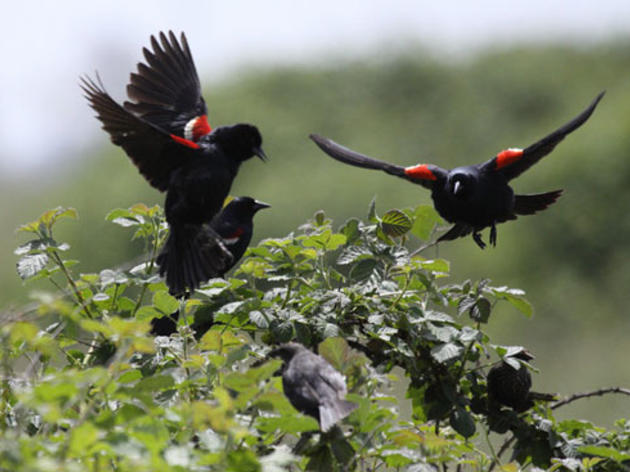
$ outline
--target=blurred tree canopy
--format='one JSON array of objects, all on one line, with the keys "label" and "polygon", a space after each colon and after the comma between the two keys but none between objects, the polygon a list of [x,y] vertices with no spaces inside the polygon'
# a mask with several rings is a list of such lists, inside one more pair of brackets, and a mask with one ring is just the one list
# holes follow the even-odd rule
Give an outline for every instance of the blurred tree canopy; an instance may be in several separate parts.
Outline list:
[{"label": "blurred tree canopy", "polygon": [[[365,202],[377,195],[380,208],[406,207],[430,202],[428,191],[382,173],[343,166],[321,153],[306,136],[315,131],[359,151],[405,165],[428,161],[448,168],[485,160],[506,147],[528,145],[574,116],[603,88],[608,92],[590,121],[560,144],[556,150],[514,183],[515,190],[526,193],[565,188],[565,194],[551,209],[536,217],[524,217],[500,228],[498,246],[481,252],[469,238],[442,245],[429,255],[455,260],[454,272],[463,278],[484,276],[526,289],[536,310],[534,323],[497,319],[493,329],[505,333],[505,342],[526,344],[549,364],[540,380],[543,388],[568,391],[598,385],[628,373],[622,362],[630,353],[624,334],[628,331],[627,303],[630,274],[629,260],[630,220],[626,207],[629,199],[630,152],[630,49],[626,43],[610,43],[586,50],[564,47],[520,48],[483,54],[468,60],[448,62],[419,50],[379,59],[297,69],[249,70],[230,81],[206,88],[211,125],[246,121],[258,124],[271,162],[252,164],[240,174],[231,192],[235,195],[250,195],[273,204],[273,210],[256,221],[255,239],[284,234],[322,207],[336,221],[365,212]],[[4,223],[0,237],[4,263],[0,275],[2,304],[25,302],[31,289],[21,289],[10,252],[15,245],[14,227],[40,213],[42,208],[63,205],[77,207],[83,223],[63,226],[61,238],[70,242],[81,264],[74,270],[86,272],[126,262],[142,251],[104,221],[105,213],[114,206],[125,207],[139,201],[161,203],[164,197],[150,188],[120,149],[109,144],[45,179],[34,175],[28,182],[4,182],[1,189]],[[603,409],[621,409],[621,404],[609,399]],[[602,370],[600,363],[603,357],[610,359],[610,366]]]}]

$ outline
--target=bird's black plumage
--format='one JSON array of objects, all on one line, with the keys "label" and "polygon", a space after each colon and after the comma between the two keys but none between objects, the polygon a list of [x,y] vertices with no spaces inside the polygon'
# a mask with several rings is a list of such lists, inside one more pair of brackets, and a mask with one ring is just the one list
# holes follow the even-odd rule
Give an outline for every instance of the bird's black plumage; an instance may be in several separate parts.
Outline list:
[{"label": "bird's black plumage", "polygon": [[507,149],[486,162],[447,170],[434,165],[426,164],[404,167],[374,159],[344,147],[329,139],[313,134],[310,137],[324,152],[337,160],[354,166],[379,170],[400,177],[429,189],[436,209],[443,218],[454,225],[448,232],[440,237],[438,241],[457,239],[472,233],[475,241],[481,248],[486,247],[479,232],[486,227],[491,227],[490,243],[496,245],[496,224],[515,219],[520,215],[529,215],[545,209],[557,200],[562,191],[557,190],[540,194],[526,195],[515,195],[509,184],[510,180],[518,176],[552,151],[558,143],[584,123],[591,115],[604,94],[602,91],[585,110],[572,120],[537,142],[524,149]]},{"label": "bird's black plumage", "polygon": [[338,422],[350,414],[358,405],[345,399],[347,390],[344,376],[340,373],[322,357],[313,353],[300,344],[292,342],[283,345],[271,352],[271,356],[280,357],[284,362],[282,378],[284,392],[291,403],[297,410],[318,420],[322,431],[327,432]]},{"label": "bird's black plumage", "polygon": [[[199,253],[207,251],[209,258],[221,257],[211,253],[220,251],[218,246],[212,242],[215,234],[221,237],[223,243],[231,255],[231,262],[214,272],[204,272],[199,280],[195,271],[191,269],[196,266],[195,259],[191,260],[189,264],[184,264],[181,270],[174,270],[170,271],[171,276],[189,280],[194,284],[198,285],[209,278],[222,277],[241,259],[251,240],[253,233],[253,217],[259,210],[270,207],[268,203],[261,202],[249,197],[236,197],[227,204],[212,220],[208,225],[195,226],[197,233],[195,238]],[[154,318],[151,322],[153,335],[168,336],[177,330],[176,323],[180,313],[176,312],[170,315],[160,318]],[[164,267],[168,266],[169,249],[167,246],[158,257],[158,262]],[[184,251],[176,251],[175,257],[181,257]],[[180,280],[172,282],[174,286],[182,284]],[[182,274],[184,269],[192,271],[188,274]]]},{"label": "bird's black plumage", "polygon": [[151,185],[166,193],[165,211],[170,233],[159,260],[161,275],[165,275],[171,293],[179,294],[197,288],[200,282],[226,270],[232,265],[232,255],[208,223],[220,211],[242,162],[256,155],[264,160],[261,135],[255,126],[245,123],[219,127],[211,131],[206,119],[207,110],[200,92],[199,81],[185,35],[181,35],[181,45],[171,31],[168,38],[161,32],[160,43],[152,36],[153,53],[145,49],[147,64],[138,64],[138,73],[132,74],[129,95],[136,102],[127,102],[122,106],[112,99],[101,84],[84,77],[81,85],[89,102],[114,144],[121,146]]},{"label": "bird's black plumage", "polygon": [[[535,400],[550,401],[554,399],[554,395],[550,394],[540,393],[531,391],[532,383],[531,375],[524,364],[520,364],[518,369],[502,360],[498,365],[494,366],[488,373],[487,380],[487,389],[489,398],[491,402],[496,402],[502,405],[510,407],[519,413],[527,410],[533,406]],[[535,357],[527,351],[523,350],[512,357],[525,361],[530,361]]]}]

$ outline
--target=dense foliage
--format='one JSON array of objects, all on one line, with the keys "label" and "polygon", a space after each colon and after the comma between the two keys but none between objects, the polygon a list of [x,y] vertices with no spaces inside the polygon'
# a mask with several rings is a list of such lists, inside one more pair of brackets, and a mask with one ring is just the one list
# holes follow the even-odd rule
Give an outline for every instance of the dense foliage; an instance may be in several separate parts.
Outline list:
[{"label": "dense foliage", "polygon": [[[521,290],[492,285],[486,280],[449,284],[449,262],[410,253],[407,239],[430,241],[439,218],[430,206],[390,211],[379,217],[372,202],[366,222],[353,217],[337,229],[322,212],[285,238],[265,240],[249,251],[233,278],[212,280],[188,300],[172,298],[155,272],[155,256],[167,230],[160,207],[137,206],[112,211],[106,219],[135,231],[132,236],[145,244],[146,258],[133,267],[102,270],[98,273],[75,274],[65,255],[71,248],[53,236],[59,221],[77,216],[74,210],[60,208],[44,213],[38,220],[19,229],[32,238],[18,248],[18,272],[23,279],[47,279],[57,290],[35,293],[35,303],[9,315],[0,330],[2,370],[0,460],[1,470],[175,470],[261,471],[304,470],[443,470],[456,465],[475,470],[515,470],[526,465],[554,469],[585,470],[627,470],[630,459],[630,423],[621,419],[614,430],[605,430],[581,420],[555,421],[553,411],[578,397],[542,403],[520,414],[487,398],[486,371],[501,362],[520,368],[522,347],[501,345],[484,331],[495,315],[511,305],[528,317],[533,310]],[[349,399],[360,405],[338,429],[320,435],[316,420],[297,413],[284,396],[278,370],[281,362],[265,357],[273,345],[294,339],[316,350],[348,378]],[[153,339],[148,334],[151,319],[178,311],[180,315],[177,334]],[[406,399],[393,397],[392,386],[406,384]],[[412,412],[401,416],[401,405],[410,400]]]}]

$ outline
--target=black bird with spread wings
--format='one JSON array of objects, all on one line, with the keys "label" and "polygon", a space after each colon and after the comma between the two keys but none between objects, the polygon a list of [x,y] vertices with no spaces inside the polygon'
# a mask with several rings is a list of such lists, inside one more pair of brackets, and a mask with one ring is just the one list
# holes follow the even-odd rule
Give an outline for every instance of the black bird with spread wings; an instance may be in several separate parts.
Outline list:
[{"label": "black bird with spread wings", "polygon": [[131,101],[120,105],[109,96],[100,82],[84,77],[81,85],[86,97],[114,144],[121,146],[149,183],[160,191],[166,192],[165,211],[170,233],[160,258],[160,275],[166,275],[166,282],[172,294],[180,294],[198,287],[202,282],[223,272],[232,264],[233,257],[218,234],[207,224],[220,212],[241,163],[255,155],[265,160],[260,132],[252,124],[239,124],[211,129],[207,119],[207,108],[201,93],[201,86],[186,38],[182,32],[180,42],[173,33],[159,33],[159,40],[151,36],[152,51],[143,49],[146,63],[139,63],[137,73],[132,73],[127,90]]},{"label": "black bird with spread wings", "polygon": [[539,194],[515,195],[508,182],[517,177],[553,150],[560,141],[583,124],[591,115],[605,93],[601,92],[585,110],[572,120],[539,141],[523,149],[506,149],[484,163],[447,170],[431,164],[421,164],[408,167],[404,167],[374,159],[344,147],[331,140],[315,134],[309,136],[326,154],[349,165],[371,169],[378,169],[429,189],[437,212],[446,220],[454,225],[449,231],[440,237],[438,241],[451,240],[472,234],[474,240],[483,250],[485,246],[480,233],[483,228],[490,227],[490,244],[496,245],[496,224],[515,219],[520,215],[529,215],[543,210],[556,201],[563,191],[557,190]]}]

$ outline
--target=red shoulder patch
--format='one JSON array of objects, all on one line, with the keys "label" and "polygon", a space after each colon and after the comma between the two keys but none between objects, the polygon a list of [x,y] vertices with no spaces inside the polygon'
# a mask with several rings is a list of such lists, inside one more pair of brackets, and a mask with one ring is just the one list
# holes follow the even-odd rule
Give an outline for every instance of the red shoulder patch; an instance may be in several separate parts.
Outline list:
[{"label": "red shoulder patch", "polygon": [[496,159],[496,169],[500,169],[513,163],[517,161],[521,158],[523,154],[523,149],[511,148],[510,149],[504,150],[497,154]]},{"label": "red shoulder patch", "polygon": [[237,228],[227,239],[231,239],[238,238],[244,233],[244,229],[241,227]]},{"label": "red shoulder patch", "polygon": [[418,165],[405,168],[405,174],[410,177],[415,179],[424,180],[433,180],[431,181],[437,180],[437,178],[425,163],[420,165]]},{"label": "red shoulder patch", "polygon": [[171,139],[180,144],[188,147],[194,149],[198,149],[200,146],[194,142],[184,138],[177,136],[173,134],[170,134]]},{"label": "red shoulder patch", "polygon": [[184,131],[184,135],[186,139],[193,141],[198,141],[201,136],[208,134],[212,131],[207,119],[207,115],[201,115],[201,116],[194,118],[188,122],[185,126]]},{"label": "red shoulder patch", "polygon": [[232,245],[238,243],[239,240],[244,231],[243,227],[239,227],[231,234],[227,237],[223,238],[224,243],[228,245]]}]

